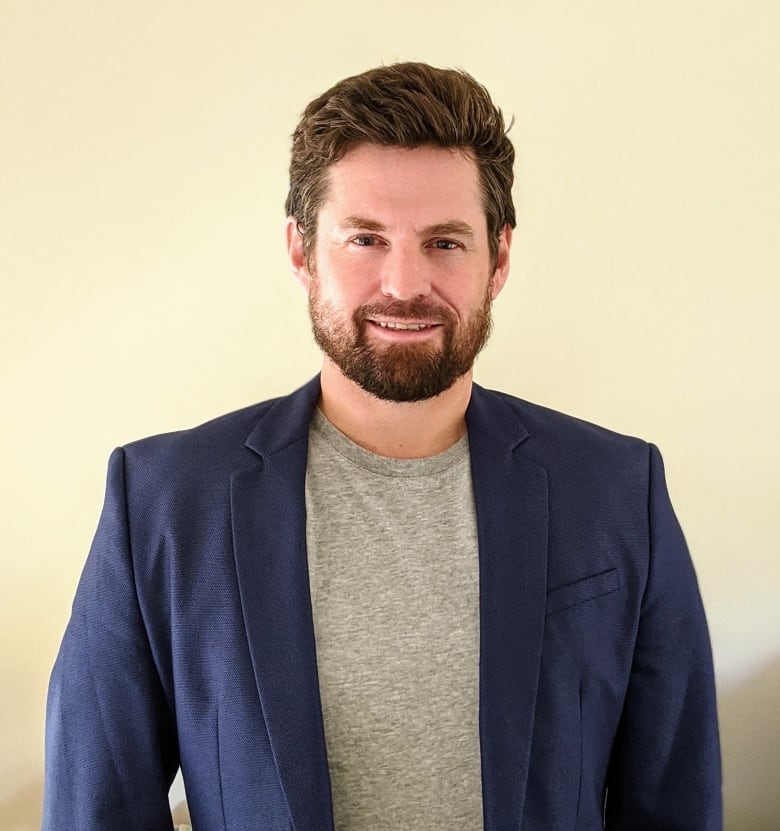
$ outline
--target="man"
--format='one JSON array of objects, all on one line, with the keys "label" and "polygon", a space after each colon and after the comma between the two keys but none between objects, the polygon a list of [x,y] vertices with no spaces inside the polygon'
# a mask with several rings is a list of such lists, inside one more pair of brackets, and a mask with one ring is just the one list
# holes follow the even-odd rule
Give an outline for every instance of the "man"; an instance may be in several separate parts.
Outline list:
[{"label": "man", "polygon": [[291,395],[242,410],[188,431],[148,439],[115,451],[110,464],[106,502],[51,683],[48,717],[45,829],[170,828],[167,789],[181,764],[195,831],[222,829],[515,829],[519,831],[709,829],[721,827],[719,754],[709,642],[695,575],[667,495],[660,456],[654,447],[472,384],[472,363],[489,335],[491,305],[507,280],[514,213],[511,195],[513,152],[500,111],[466,73],[400,63],[344,80],[308,106],[294,134],[286,234],[292,271],[308,295],[314,334],[324,354],[321,376]]}]

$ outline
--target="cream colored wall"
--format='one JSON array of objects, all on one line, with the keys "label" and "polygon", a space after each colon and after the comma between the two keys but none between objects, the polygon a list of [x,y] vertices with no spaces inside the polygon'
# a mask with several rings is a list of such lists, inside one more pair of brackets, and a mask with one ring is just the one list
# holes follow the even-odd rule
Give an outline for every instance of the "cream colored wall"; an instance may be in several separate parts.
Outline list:
[{"label": "cream colored wall", "polygon": [[45,687],[100,506],[106,459],[111,447],[142,435],[177,428],[294,387],[318,368],[301,293],[288,277],[281,240],[289,134],[304,103],[336,79],[382,62],[415,58],[469,69],[516,120],[519,225],[510,284],[498,303],[495,338],[477,367],[480,381],[657,442],[664,451],[672,493],[695,557],[712,630],[721,700],[729,828],[773,829],[780,814],[778,744],[780,740],[779,482],[780,458],[778,380],[780,148],[778,31],[780,7],[775,0],[718,0],[472,3],[400,0],[384,5],[306,0],[288,3],[74,0],[68,4],[0,0],[0,264],[2,429],[0,433],[0,610],[0,829],[33,829],[39,817]]}]

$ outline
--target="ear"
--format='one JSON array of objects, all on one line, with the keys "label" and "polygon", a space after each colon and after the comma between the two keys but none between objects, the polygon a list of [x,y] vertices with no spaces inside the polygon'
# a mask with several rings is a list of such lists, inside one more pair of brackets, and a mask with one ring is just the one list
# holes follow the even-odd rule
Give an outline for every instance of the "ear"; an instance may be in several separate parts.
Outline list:
[{"label": "ear", "polygon": [[509,275],[510,252],[512,237],[512,228],[506,223],[500,233],[499,238],[495,270],[492,276],[492,289],[491,293],[492,299],[496,298],[503,288]]},{"label": "ear", "polygon": [[286,229],[286,238],[288,255],[291,271],[294,277],[308,294],[311,282],[311,275],[304,250],[303,238],[298,227],[298,223],[295,217],[291,216],[287,218]]}]

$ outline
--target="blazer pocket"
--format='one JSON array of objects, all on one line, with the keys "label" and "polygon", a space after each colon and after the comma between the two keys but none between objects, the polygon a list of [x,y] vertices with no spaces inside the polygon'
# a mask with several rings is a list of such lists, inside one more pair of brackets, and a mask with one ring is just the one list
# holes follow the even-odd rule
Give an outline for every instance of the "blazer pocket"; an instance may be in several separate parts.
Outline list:
[{"label": "blazer pocket", "polygon": [[548,616],[572,607],[592,600],[616,591],[620,588],[620,583],[617,568],[612,568],[605,571],[581,579],[573,583],[550,590],[547,595],[546,614]]}]

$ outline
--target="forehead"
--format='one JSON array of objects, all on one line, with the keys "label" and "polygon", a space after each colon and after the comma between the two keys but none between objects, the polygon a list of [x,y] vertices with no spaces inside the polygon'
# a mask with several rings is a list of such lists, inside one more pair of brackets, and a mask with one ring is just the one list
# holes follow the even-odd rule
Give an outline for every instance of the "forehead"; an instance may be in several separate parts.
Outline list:
[{"label": "forehead", "polygon": [[329,168],[327,193],[321,213],[333,219],[348,215],[366,216],[386,223],[406,217],[415,222],[430,223],[440,221],[443,215],[478,224],[485,219],[477,165],[468,149],[431,147],[402,148],[363,144],[351,150]]}]

